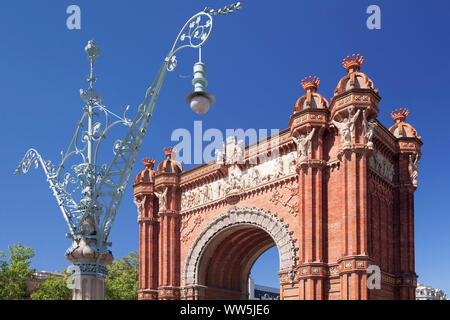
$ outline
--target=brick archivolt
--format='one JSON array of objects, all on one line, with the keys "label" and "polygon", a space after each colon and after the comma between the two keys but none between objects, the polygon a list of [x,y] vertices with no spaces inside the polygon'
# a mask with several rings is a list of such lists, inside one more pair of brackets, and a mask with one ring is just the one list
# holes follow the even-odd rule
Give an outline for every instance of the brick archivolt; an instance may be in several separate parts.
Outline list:
[{"label": "brick archivolt", "polygon": [[230,207],[228,211],[207,224],[202,231],[198,234],[189,251],[184,265],[182,281],[183,286],[197,285],[199,281],[199,270],[201,258],[207,247],[218,234],[232,227],[246,225],[255,226],[261,228],[271,236],[278,248],[280,259],[280,271],[284,271],[289,270],[295,267],[298,259],[297,254],[297,249],[295,246],[296,239],[291,236],[293,232],[288,230],[288,224],[283,224],[283,219],[278,217],[270,211],[256,208],[248,208]]}]

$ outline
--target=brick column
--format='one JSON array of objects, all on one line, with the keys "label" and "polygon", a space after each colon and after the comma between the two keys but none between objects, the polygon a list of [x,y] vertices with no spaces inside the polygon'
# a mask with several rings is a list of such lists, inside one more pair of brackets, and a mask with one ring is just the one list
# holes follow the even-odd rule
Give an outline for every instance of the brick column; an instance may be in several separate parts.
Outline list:
[{"label": "brick column", "polygon": [[[326,299],[327,285],[327,268],[325,252],[324,231],[324,211],[323,200],[324,192],[323,188],[324,170],[327,164],[323,159],[323,136],[326,126],[324,123],[315,123],[314,126],[309,125],[300,129],[306,132],[311,132],[312,128],[316,128],[311,140],[308,160],[300,159],[297,166],[299,191],[299,217],[300,267],[298,272],[299,284],[299,299],[312,300],[319,300]],[[326,118],[324,114],[321,119],[325,120]]]},{"label": "brick column", "polygon": [[367,299],[368,295],[366,269],[369,263],[368,248],[368,216],[367,185],[368,181],[367,174],[367,166],[371,151],[364,145],[354,145],[353,147],[343,150],[341,154],[342,168],[342,183],[340,187],[343,191],[342,206],[343,210],[341,235],[343,245],[341,255],[339,262],[341,266],[341,299],[346,300],[346,299],[355,300]]},{"label": "brick column", "polygon": [[159,223],[157,218],[157,214],[154,195],[149,195],[145,202],[145,211],[138,217],[139,231],[139,250],[140,254],[139,259],[140,274],[139,283],[139,299],[150,299],[152,300],[157,299],[158,277],[158,245]]},{"label": "brick column", "polygon": [[399,262],[399,277],[398,281],[399,291],[399,298],[403,300],[414,300],[417,276],[415,272],[414,251],[414,193],[417,187],[412,184],[410,176],[410,168],[409,161],[411,156],[415,157],[419,150],[408,150],[402,147],[402,139],[399,139],[400,148],[401,150],[399,158],[399,169],[398,206],[398,214],[399,232],[397,238]]},{"label": "brick column", "polygon": [[158,183],[159,176],[156,178],[159,192],[161,192],[167,188],[167,193],[165,202],[166,206],[159,208],[159,222],[160,226],[159,239],[159,285],[158,289],[159,293],[159,299],[164,300],[174,300],[180,298],[180,237],[179,194],[179,188],[177,184],[171,183],[176,181],[176,175],[167,173],[162,176],[170,177],[168,183]]}]

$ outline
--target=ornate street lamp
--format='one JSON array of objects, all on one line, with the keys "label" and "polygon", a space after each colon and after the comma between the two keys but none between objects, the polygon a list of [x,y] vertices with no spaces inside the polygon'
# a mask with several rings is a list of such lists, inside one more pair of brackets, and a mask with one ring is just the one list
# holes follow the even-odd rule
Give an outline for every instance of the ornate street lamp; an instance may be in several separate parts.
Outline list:
[{"label": "ornate street lamp", "polygon": [[[108,238],[151,118],[158,97],[167,72],[174,71],[177,65],[176,53],[184,48],[199,48],[200,61],[194,65],[194,91],[185,99],[195,113],[204,114],[214,102],[214,97],[205,90],[207,85],[205,67],[201,60],[201,48],[209,37],[213,27],[213,15],[225,15],[242,8],[239,2],[218,10],[206,9],[192,16],[184,25],[165,59],[152,85],[148,88],[143,102],[139,105],[137,113],[132,120],[128,117],[129,105],[122,116],[118,116],[101,103],[104,95],[94,92],[95,78],[93,68],[100,51],[94,41],[89,41],[85,49],[90,63],[89,88],[79,92],[85,104],[82,117],[66,152],[61,152],[62,160],[56,168],[50,161],[45,161],[35,149],[29,149],[15,172],[15,176],[21,171],[26,174],[33,165],[35,168],[42,167],[70,231],[66,236],[73,240],[72,245],[66,252],[66,258],[74,264],[69,269],[74,280],[73,299],[104,299],[104,280],[107,274],[106,265],[113,261],[112,253],[107,249],[110,245]],[[128,129],[123,138],[115,141],[112,146],[113,158],[109,164],[102,161],[99,150],[108,135],[115,129],[120,127]],[[103,122],[97,121],[101,115]]]}]

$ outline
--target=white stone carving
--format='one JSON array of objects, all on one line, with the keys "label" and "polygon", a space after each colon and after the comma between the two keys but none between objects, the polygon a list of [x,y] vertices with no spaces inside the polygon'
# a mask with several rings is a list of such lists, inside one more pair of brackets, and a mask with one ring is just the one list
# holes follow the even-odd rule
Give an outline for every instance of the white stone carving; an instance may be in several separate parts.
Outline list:
[{"label": "white stone carving", "polygon": [[139,217],[143,214],[146,200],[146,198],[148,197],[144,196],[139,201],[137,197],[134,197],[134,202],[138,209],[138,215]]},{"label": "white stone carving", "polygon": [[293,139],[296,143],[298,147],[298,156],[300,160],[300,161],[304,161],[308,159],[308,157],[310,149],[310,143],[315,131],[314,127],[311,132],[306,136],[302,134],[299,138],[293,137]]},{"label": "white stone carving", "polygon": [[297,158],[296,154],[292,152],[293,153],[289,153],[286,158],[287,162],[287,170],[286,174],[291,174],[295,173],[296,169],[297,162]]},{"label": "white stone carving", "polygon": [[284,166],[284,159],[281,157],[277,157],[275,161],[274,172],[273,178],[276,179],[280,178],[285,175]]},{"label": "white stone carving", "polygon": [[369,160],[369,167],[382,176],[386,178],[390,181],[392,181],[395,171],[394,165],[391,163],[381,155],[380,154],[377,150],[374,150],[372,155],[370,159]]},{"label": "white stone carving", "polygon": [[257,187],[260,185],[295,173],[296,161],[297,157],[296,152],[292,152],[286,155],[272,159],[268,159],[264,162],[247,170],[241,171],[237,165],[230,165],[229,170],[228,177],[201,186],[188,191],[183,192],[181,200],[181,210],[185,210],[211,202],[220,199],[230,193],[239,192],[243,190]]},{"label": "white stone carving", "polygon": [[213,193],[212,195],[212,199],[215,200],[221,198],[223,194],[223,180],[219,180],[211,184],[212,186]]},{"label": "white stone carving", "polygon": [[409,156],[409,169],[411,182],[416,188],[418,185],[418,179],[417,181],[418,175],[418,169],[419,165],[420,165],[418,161],[419,160],[419,156],[417,153],[414,158],[413,154]]},{"label": "white stone carving", "polygon": [[361,110],[358,110],[354,116],[353,114],[352,116],[354,108],[349,108],[349,116],[342,121],[343,122],[338,122],[332,119],[332,123],[339,129],[341,137],[341,142],[343,146],[349,146],[351,143],[353,137],[354,139],[354,132],[355,122],[360,113]]},{"label": "white stone carving", "polygon": [[226,143],[227,144],[223,143],[223,150],[215,150],[216,158],[216,164],[225,164],[244,163],[244,141],[240,139],[237,143],[235,135],[227,137]]},{"label": "white stone carving", "polygon": [[224,164],[225,159],[224,159],[225,157],[224,152],[221,150],[216,149],[215,151],[216,159],[216,163],[222,165]]},{"label": "white stone carving", "polygon": [[205,226],[194,241],[190,248],[185,261],[182,276],[183,286],[198,284],[199,278],[198,270],[200,261],[203,253],[214,237],[223,230],[228,229],[234,226],[245,225],[253,225],[266,231],[274,240],[278,248],[280,257],[280,271],[286,271],[296,266],[298,258],[297,253],[298,248],[295,247],[295,239],[292,237],[287,225],[283,224],[282,220],[277,217],[269,211],[265,211],[257,208],[245,208],[231,207],[226,213],[222,214]]},{"label": "white stone carving", "polygon": [[187,207],[188,205],[188,193],[182,193],[181,200],[181,207],[182,209]]},{"label": "white stone carving", "polygon": [[224,190],[226,194],[230,193],[239,192],[242,188],[242,175],[241,170],[236,166],[238,165],[233,165],[235,166],[230,167],[228,173],[228,179],[226,180],[226,184]]},{"label": "white stone carving", "polygon": [[250,169],[249,169],[247,174],[245,175],[246,179],[245,187],[248,188],[253,188],[257,186],[260,182],[260,178],[258,169],[256,168],[252,168]]},{"label": "white stone carving", "polygon": [[372,142],[375,132],[375,128],[377,125],[377,124],[374,119],[371,119],[369,122],[367,119],[366,110],[363,110],[363,124],[365,135],[366,140],[368,148],[369,147],[373,147],[373,140]]},{"label": "white stone carving", "polygon": [[155,190],[154,194],[158,197],[159,201],[159,209],[160,211],[166,209],[166,200],[168,188],[167,186],[163,192],[156,192]]}]

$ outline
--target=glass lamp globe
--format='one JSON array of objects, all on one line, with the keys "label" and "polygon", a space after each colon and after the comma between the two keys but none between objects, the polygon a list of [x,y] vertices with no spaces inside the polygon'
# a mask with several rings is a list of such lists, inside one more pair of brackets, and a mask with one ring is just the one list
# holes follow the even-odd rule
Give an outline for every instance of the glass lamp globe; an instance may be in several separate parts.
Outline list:
[{"label": "glass lamp globe", "polygon": [[214,98],[211,94],[204,92],[194,92],[190,94],[186,97],[187,104],[188,103],[193,111],[198,114],[204,114],[208,112],[215,99]]},{"label": "glass lamp globe", "polygon": [[193,111],[198,114],[204,114],[208,111],[210,107],[210,103],[209,99],[201,95],[197,95],[199,96],[196,96],[191,99],[190,106]]}]

